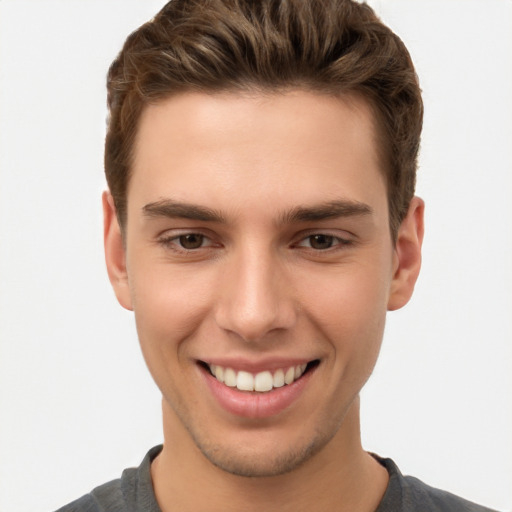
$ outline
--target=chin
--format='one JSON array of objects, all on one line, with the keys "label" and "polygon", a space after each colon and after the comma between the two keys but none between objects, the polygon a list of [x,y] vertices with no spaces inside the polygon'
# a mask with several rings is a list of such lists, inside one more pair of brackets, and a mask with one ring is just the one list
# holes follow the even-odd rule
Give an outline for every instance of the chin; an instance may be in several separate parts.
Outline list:
[{"label": "chin", "polygon": [[204,444],[195,440],[197,446],[206,459],[216,467],[230,474],[242,477],[272,477],[285,474],[294,471],[324,448],[330,439],[316,438],[299,446],[296,444],[284,447],[281,442],[278,448],[274,446],[258,446],[250,442],[231,446]]}]

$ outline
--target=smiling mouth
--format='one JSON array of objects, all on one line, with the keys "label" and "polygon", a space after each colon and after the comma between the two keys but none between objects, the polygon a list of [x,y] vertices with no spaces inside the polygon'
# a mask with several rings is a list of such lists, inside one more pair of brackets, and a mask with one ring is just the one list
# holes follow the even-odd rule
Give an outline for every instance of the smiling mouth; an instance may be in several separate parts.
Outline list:
[{"label": "smiling mouth", "polygon": [[231,368],[213,364],[201,363],[217,381],[228,387],[237,389],[241,391],[245,391],[263,393],[292,384],[314,368],[319,365],[319,360],[315,360],[300,365],[290,366],[271,371],[269,370],[259,372],[255,374],[243,370],[237,371]]}]

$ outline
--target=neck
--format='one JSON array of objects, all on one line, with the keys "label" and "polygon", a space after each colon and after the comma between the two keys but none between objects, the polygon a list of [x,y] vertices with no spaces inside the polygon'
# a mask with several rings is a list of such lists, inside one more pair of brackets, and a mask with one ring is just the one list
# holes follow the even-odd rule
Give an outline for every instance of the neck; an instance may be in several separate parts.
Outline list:
[{"label": "neck", "polygon": [[151,467],[154,490],[162,512],[209,510],[226,512],[244,510],[249,512],[262,510],[286,512],[305,510],[372,512],[376,509],[385,491],[388,480],[387,471],[361,448],[359,421],[359,398],[351,406],[338,432],[324,448],[296,469],[285,474],[269,477],[244,477],[231,474],[213,465],[198,449],[173,412],[164,401],[164,448]]}]

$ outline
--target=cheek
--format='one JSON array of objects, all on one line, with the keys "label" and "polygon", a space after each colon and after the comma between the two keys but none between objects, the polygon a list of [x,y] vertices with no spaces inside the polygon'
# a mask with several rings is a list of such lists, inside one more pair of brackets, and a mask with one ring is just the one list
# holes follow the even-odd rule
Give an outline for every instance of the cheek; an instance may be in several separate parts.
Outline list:
[{"label": "cheek", "polygon": [[308,306],[303,309],[309,312],[310,319],[322,333],[332,346],[336,353],[336,364],[350,365],[354,364],[359,365],[367,361],[372,368],[380,348],[385,322],[389,281],[375,270],[375,265],[341,270],[323,283],[318,275],[314,286],[312,282],[304,283],[303,293],[308,295]]},{"label": "cheek", "polygon": [[159,262],[152,265],[144,265],[132,269],[130,285],[131,289],[133,306],[139,337],[143,351],[158,351],[163,358],[168,358],[170,354],[165,355],[171,350],[175,352],[181,342],[192,336],[206,316],[211,300],[211,293],[212,287],[207,275]]},{"label": "cheek", "polygon": [[142,353],[149,371],[164,397],[177,408],[181,406],[180,389],[189,387],[190,372],[186,371],[191,363],[190,350],[197,333],[208,314],[208,308],[211,300],[207,292],[210,287],[203,281],[193,278],[185,272],[171,269],[169,265],[157,265],[147,269],[140,268],[133,272],[131,285],[136,326]]}]

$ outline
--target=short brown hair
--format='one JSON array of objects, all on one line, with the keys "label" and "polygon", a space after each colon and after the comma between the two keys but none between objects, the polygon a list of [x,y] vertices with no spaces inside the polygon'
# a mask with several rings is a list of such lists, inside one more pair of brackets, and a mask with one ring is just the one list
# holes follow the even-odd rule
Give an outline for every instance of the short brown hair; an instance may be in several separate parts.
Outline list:
[{"label": "short brown hair", "polygon": [[121,52],[111,66],[108,75],[108,106],[110,114],[105,149],[105,172],[121,226],[126,222],[126,197],[138,121],[144,106],[183,91],[275,91],[296,88],[332,95],[361,94],[370,104],[375,114],[381,163],[386,177],[391,231],[394,239],[414,193],[417,162],[423,115],[423,108],[418,81],[410,56],[403,42],[387,27],[383,25],[369,6],[349,0],[172,0],[166,4],[153,20],[143,25],[128,37]]}]

